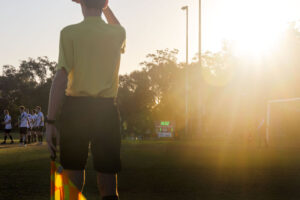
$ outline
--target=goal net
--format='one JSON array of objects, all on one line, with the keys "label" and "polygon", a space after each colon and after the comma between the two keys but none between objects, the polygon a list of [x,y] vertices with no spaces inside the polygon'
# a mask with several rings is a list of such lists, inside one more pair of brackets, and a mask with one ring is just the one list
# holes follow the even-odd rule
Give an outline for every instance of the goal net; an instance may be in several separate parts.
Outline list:
[{"label": "goal net", "polygon": [[266,130],[266,139],[269,144],[283,144],[296,145],[300,147],[300,98],[291,98],[289,99],[281,99],[269,101],[267,107]]}]

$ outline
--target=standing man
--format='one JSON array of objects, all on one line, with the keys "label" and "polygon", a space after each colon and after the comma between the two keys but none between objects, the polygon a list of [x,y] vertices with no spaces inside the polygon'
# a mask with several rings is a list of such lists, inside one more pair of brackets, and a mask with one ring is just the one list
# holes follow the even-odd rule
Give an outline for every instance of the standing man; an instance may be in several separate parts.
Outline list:
[{"label": "standing man", "polygon": [[4,138],[4,142],[0,143],[2,144],[6,144],[7,137],[9,137],[11,141],[11,144],[15,143],[14,142],[12,136],[10,135],[11,129],[12,131],[11,116],[9,115],[9,111],[8,110],[4,110],[4,116],[5,114],[4,121],[2,124],[5,126],[4,129],[5,134]]},{"label": "standing man", "polygon": [[35,142],[37,142],[37,133],[36,133],[38,128],[37,127],[37,114],[35,109],[33,109],[32,112],[32,140],[33,144]]},{"label": "standing man", "polygon": [[30,144],[31,142],[32,128],[31,124],[32,126],[31,120],[32,122],[32,114],[31,116],[30,112],[28,108],[26,110],[28,123],[27,126],[27,143]]},{"label": "standing man", "polygon": [[[47,129],[46,136],[50,149],[55,149],[52,140],[56,133],[54,124],[59,109],[65,95],[66,97],[61,112],[60,143],[60,161],[71,181],[77,186],[79,190],[83,189],[85,176],[84,172],[88,156],[89,144],[91,144],[91,150],[93,157],[94,168],[97,172],[98,187],[103,200],[118,200],[117,181],[117,173],[121,170],[120,151],[121,142],[119,113],[115,101],[118,89],[118,79],[121,53],[124,47],[126,34],[124,28],[122,27],[110,8],[106,8],[107,0],[76,0],[81,6],[84,20],[77,24],[68,26],[61,31],[60,40],[60,51],[56,74],[52,84],[50,95],[47,119]],[[108,24],[101,19],[102,11],[108,22]]]},{"label": "standing man", "polygon": [[39,144],[42,144],[43,140],[43,136],[44,124],[44,116],[42,112],[41,111],[41,107],[39,106],[37,106],[36,109],[37,114],[36,121],[37,130],[36,133],[38,137]]},{"label": "standing man", "polygon": [[26,140],[27,130],[28,122],[27,113],[25,112],[25,108],[24,106],[20,106],[19,108],[20,114],[19,122],[20,136],[20,144],[24,144],[25,147],[26,145]]},{"label": "standing man", "polygon": [[266,127],[265,118],[263,117],[259,123],[258,127],[257,128],[258,135],[259,139],[259,147],[268,147],[268,145],[266,133]]}]

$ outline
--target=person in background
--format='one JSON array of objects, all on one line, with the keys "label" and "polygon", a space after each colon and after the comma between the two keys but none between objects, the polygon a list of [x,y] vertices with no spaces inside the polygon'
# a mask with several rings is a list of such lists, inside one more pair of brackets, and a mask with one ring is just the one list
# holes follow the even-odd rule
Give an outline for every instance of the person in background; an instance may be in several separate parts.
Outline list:
[{"label": "person in background", "polygon": [[259,147],[263,147],[264,144],[264,147],[268,147],[268,144],[266,132],[266,125],[265,118],[262,118],[259,123],[258,127],[257,127],[259,142]]},{"label": "person in background", "polygon": [[19,109],[20,113],[19,122],[20,138],[20,144],[24,144],[25,147],[26,145],[26,139],[28,123],[27,113],[25,112],[25,108],[24,106],[20,106]]},{"label": "person in background", "polygon": [[32,115],[31,115],[29,110],[27,107],[26,111],[28,123],[27,126],[27,144],[30,144],[31,142],[32,128],[32,121],[31,123],[32,119]]},{"label": "person in background", "polygon": [[41,110],[41,107],[39,106],[37,106],[36,109],[37,114],[36,121],[37,130],[36,133],[38,137],[39,144],[42,144],[43,140],[44,123],[44,115]]},{"label": "person in background", "polygon": [[37,114],[35,109],[33,109],[32,112],[32,132],[31,130],[32,136],[32,141],[33,143],[37,142],[37,132],[36,134],[37,130],[37,125],[36,120],[37,122],[36,118],[37,120]]},{"label": "person in background", "polygon": [[9,137],[11,141],[11,144],[15,143],[14,142],[12,137],[10,133],[11,133],[12,127],[11,121],[11,117],[8,110],[4,110],[4,116],[5,114],[4,120],[2,124],[4,125],[4,141],[0,144],[6,144],[7,137]]}]

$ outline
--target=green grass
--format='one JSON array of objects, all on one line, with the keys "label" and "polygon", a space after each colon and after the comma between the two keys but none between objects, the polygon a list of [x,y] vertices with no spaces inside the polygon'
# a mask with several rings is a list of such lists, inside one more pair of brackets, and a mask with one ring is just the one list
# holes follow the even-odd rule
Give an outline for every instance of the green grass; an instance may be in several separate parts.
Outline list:
[{"label": "green grass", "polygon": [[[300,199],[300,149],[285,146],[265,148],[258,148],[254,145],[243,145],[228,142],[203,140],[201,141],[167,141],[123,142],[122,154],[123,170],[119,177],[119,190],[122,200],[165,200],[169,199],[176,200],[241,200],[293,200]],[[15,200],[44,200],[49,199],[49,174],[50,168],[49,155],[45,146],[39,146],[4,148],[0,148],[0,199]],[[88,200],[94,200],[99,199],[96,184],[95,173],[92,168],[92,161],[88,161],[86,186],[84,192]]]}]

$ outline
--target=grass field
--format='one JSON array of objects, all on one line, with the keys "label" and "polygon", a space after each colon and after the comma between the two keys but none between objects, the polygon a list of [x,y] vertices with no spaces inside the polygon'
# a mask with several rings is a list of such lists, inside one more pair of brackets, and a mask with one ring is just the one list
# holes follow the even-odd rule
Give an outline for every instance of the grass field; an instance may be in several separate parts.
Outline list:
[{"label": "grass field", "polygon": [[[300,148],[282,147],[258,148],[254,145],[244,145],[219,141],[201,140],[203,141],[161,141],[123,142],[122,154],[123,170],[119,177],[119,189],[122,200],[218,200],[295,200],[300,199]],[[49,156],[45,144],[41,146],[16,147],[0,146],[0,200],[49,200],[49,173],[50,169]],[[84,192],[88,200],[96,200],[98,195],[96,184],[95,173],[92,168],[91,160],[89,160],[87,168],[87,178]]]}]

